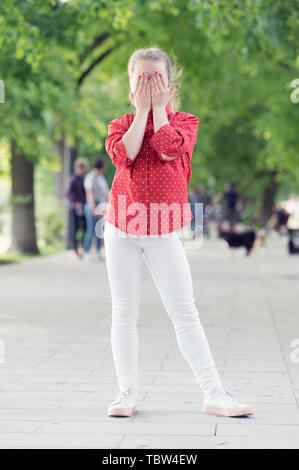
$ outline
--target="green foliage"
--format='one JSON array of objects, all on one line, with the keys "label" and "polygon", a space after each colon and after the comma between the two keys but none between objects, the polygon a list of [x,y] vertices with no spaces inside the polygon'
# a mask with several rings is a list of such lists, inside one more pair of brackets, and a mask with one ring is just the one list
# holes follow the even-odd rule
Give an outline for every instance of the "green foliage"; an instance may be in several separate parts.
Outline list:
[{"label": "green foliage", "polygon": [[[0,4],[0,79],[4,80],[6,88],[6,103],[0,106],[0,138],[16,139],[19,149],[35,162],[46,162],[55,169],[59,162],[52,140],[65,135],[71,145],[78,144],[80,154],[92,159],[98,156],[106,156],[108,164],[108,178],[111,182],[115,170],[105,152],[104,145],[108,122],[121,114],[134,111],[130,103],[127,70],[127,59],[135,49],[154,45],[176,55],[184,71],[180,91],[181,109],[197,115],[200,120],[198,142],[193,153],[191,186],[201,181],[217,192],[229,180],[236,180],[245,194],[261,196],[266,180],[260,175],[276,169],[281,187],[280,194],[284,194],[284,189],[296,188],[299,182],[298,152],[299,148],[297,127],[299,107],[290,101],[290,82],[299,76],[299,63],[297,34],[299,23],[299,0],[284,2],[276,0],[166,0],[152,1],[137,0],[115,1],[73,0],[68,2],[36,0],[2,0]],[[0,172],[7,171],[7,167],[0,162]]]}]

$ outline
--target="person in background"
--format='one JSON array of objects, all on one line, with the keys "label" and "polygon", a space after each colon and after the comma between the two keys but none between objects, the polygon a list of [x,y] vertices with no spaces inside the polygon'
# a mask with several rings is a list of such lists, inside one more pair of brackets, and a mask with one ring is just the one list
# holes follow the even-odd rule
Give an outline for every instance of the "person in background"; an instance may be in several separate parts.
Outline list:
[{"label": "person in background", "polygon": [[86,226],[84,212],[84,206],[86,202],[86,195],[84,185],[84,178],[88,170],[88,160],[84,158],[77,158],[74,163],[74,172],[70,177],[65,194],[69,203],[69,226],[71,247],[72,247],[77,257],[81,257],[82,253],[78,248],[78,232],[81,231],[80,240],[82,244]]},{"label": "person in background", "polygon": [[86,229],[84,237],[84,260],[90,260],[90,251],[93,238],[96,237],[96,244],[97,258],[101,260],[105,259],[102,247],[102,242],[101,238],[97,237],[95,233],[95,226],[100,217],[96,213],[96,209],[97,205],[103,202],[107,202],[110,189],[104,175],[105,167],[104,161],[101,159],[96,159],[93,165],[93,169],[85,176],[84,185],[85,188],[87,201],[84,207],[84,211],[86,222]]},{"label": "person in background", "polygon": [[287,223],[290,216],[290,214],[283,208],[281,204],[277,204],[272,212],[272,213],[267,223],[267,228],[276,230],[278,233],[282,234],[286,232],[287,230]]},{"label": "person in background", "polygon": [[230,182],[227,187],[226,191],[222,193],[217,194],[212,200],[212,204],[217,204],[221,199],[225,199],[226,204],[225,211],[225,220],[229,221],[230,226],[230,230],[233,231],[235,224],[237,221],[237,204],[239,200],[239,194],[236,192],[235,187],[233,182]]}]

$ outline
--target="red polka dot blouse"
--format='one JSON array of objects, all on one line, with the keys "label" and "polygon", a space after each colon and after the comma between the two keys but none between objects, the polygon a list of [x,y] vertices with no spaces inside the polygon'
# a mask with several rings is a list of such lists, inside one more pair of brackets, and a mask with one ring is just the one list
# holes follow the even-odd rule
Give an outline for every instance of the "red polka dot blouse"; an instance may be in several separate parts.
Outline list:
[{"label": "red polka dot blouse", "polygon": [[[108,124],[108,133],[105,143],[106,150],[116,169],[106,208],[103,215],[106,220],[123,231],[135,235],[158,235],[170,233],[181,228],[193,219],[187,195],[187,188],[191,175],[191,157],[197,138],[199,119],[194,115],[184,112],[172,112],[168,104],[166,110],[169,122],[154,132],[152,108],[149,113],[142,145],[140,151],[134,160],[129,158],[122,138],[131,125],[136,114],[125,114],[115,119]],[[162,154],[175,158],[171,161],[163,159]]]}]

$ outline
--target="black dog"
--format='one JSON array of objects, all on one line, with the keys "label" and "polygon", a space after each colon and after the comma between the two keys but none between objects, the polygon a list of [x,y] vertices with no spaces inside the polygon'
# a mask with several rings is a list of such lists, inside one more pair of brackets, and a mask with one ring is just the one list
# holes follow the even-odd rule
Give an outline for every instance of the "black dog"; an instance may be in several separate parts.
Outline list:
[{"label": "black dog", "polygon": [[218,228],[219,237],[225,240],[230,248],[234,248],[245,247],[247,256],[249,255],[253,247],[256,237],[256,233],[252,230],[248,230],[240,233],[236,232],[225,231],[220,228]]}]

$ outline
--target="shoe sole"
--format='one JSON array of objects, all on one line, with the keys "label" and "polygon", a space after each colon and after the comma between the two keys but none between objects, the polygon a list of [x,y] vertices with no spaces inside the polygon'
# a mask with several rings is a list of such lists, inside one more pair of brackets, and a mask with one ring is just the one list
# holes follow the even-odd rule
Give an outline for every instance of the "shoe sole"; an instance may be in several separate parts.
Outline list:
[{"label": "shoe sole", "polygon": [[129,417],[136,413],[137,411],[136,407],[135,406],[132,408],[124,408],[112,407],[108,409],[108,416],[116,416]]},{"label": "shoe sole", "polygon": [[203,412],[206,413],[211,414],[215,414],[221,416],[231,417],[238,416],[243,416],[252,415],[253,411],[251,407],[247,407],[239,409],[232,408],[228,409],[217,408],[206,406],[203,407]]}]

